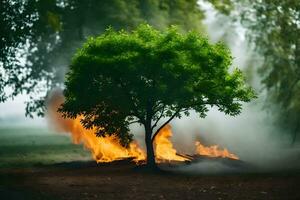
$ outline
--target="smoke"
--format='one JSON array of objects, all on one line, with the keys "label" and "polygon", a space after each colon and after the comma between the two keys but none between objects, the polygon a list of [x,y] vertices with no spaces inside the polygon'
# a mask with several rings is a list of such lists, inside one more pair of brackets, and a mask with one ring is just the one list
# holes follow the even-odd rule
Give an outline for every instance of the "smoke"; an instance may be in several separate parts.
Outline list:
[{"label": "smoke", "polygon": [[193,152],[191,145],[196,139],[207,145],[214,144],[218,144],[222,147],[226,147],[232,152],[238,155],[241,160],[251,166],[251,169],[244,166],[233,166],[221,160],[200,161],[185,167],[179,168],[179,171],[184,171],[190,173],[219,173],[253,171],[272,171],[294,169],[300,169],[300,147],[291,147],[290,142],[290,136],[283,130],[274,124],[272,113],[268,113],[268,109],[265,108],[266,103],[266,91],[263,90],[260,81],[260,77],[257,73],[257,68],[260,64],[261,60],[255,53],[245,38],[246,30],[238,23],[233,24],[228,17],[218,14],[209,3],[200,3],[205,10],[207,19],[204,22],[207,27],[208,34],[213,42],[221,40],[227,43],[231,50],[235,59],[233,65],[239,67],[246,73],[249,82],[256,91],[259,98],[250,103],[243,105],[243,109],[241,115],[235,117],[227,116],[214,108],[209,111],[205,119],[200,119],[194,111],[189,117],[174,120],[171,125],[173,127],[175,148],[180,152],[191,154]]},{"label": "smoke", "polygon": [[[276,170],[296,168],[300,167],[299,158],[299,149],[289,147],[289,138],[282,134],[282,130],[278,129],[272,122],[271,116],[263,110],[261,108],[261,98],[249,105],[245,105],[241,115],[236,117],[227,116],[219,112],[215,109],[211,109],[206,118],[201,120],[196,113],[192,113],[190,118],[176,119],[172,124],[174,135],[175,148],[180,152],[191,154],[192,152],[191,145],[196,139],[207,145],[217,144],[225,148],[237,155],[241,161],[248,163],[251,166],[255,166],[255,170]],[[215,168],[221,167],[220,171],[228,171],[228,167],[232,169],[230,166],[226,166],[227,163],[219,163],[217,161],[206,163],[210,165],[216,164]],[[202,162],[194,165],[195,172],[201,171],[203,168]],[[189,166],[189,172],[193,167]]]},{"label": "smoke", "polygon": [[[300,169],[300,147],[290,147],[290,139],[288,135],[274,123],[272,113],[267,113],[268,109],[264,109],[266,102],[266,92],[261,89],[260,78],[256,73],[257,67],[261,62],[248,44],[245,38],[245,30],[238,24],[232,25],[230,19],[220,15],[208,4],[200,4],[206,10],[207,16],[205,23],[207,27],[208,34],[213,42],[220,40],[225,41],[229,46],[235,58],[232,66],[237,66],[247,73],[247,79],[257,92],[258,98],[252,102],[243,105],[242,113],[238,116],[232,117],[219,112],[216,108],[212,108],[207,114],[207,118],[200,118],[196,113],[192,111],[190,116],[179,119],[175,119],[171,123],[173,134],[172,140],[175,148],[178,152],[191,155],[195,154],[195,141],[200,141],[206,145],[218,144],[222,148],[226,148],[240,158],[240,161],[235,161],[223,159],[199,159],[188,165],[184,165],[174,169],[177,171],[188,173],[198,174],[235,173],[256,171],[271,171]],[[49,112],[55,110],[50,106],[58,107],[58,103],[63,103],[63,97],[61,91],[55,90],[50,96],[48,103]],[[144,128],[138,125],[131,125],[131,131],[140,145],[145,149],[144,142]],[[55,116],[56,113],[48,113],[49,116]],[[49,124],[58,124],[62,122],[52,122]],[[55,120],[60,118],[54,117]]]},{"label": "smoke", "polygon": [[[60,88],[56,88],[51,91],[50,91],[48,95],[45,103],[47,108],[46,111],[45,116],[49,129],[53,129],[57,132],[70,133],[73,129],[74,128],[73,121],[72,119],[63,118],[63,116],[57,111],[61,104],[64,102],[65,98],[63,94],[63,92]],[[77,134],[73,137],[72,138],[73,142],[77,143],[77,141],[80,136],[79,137]]]},{"label": "smoke", "polygon": [[[264,99],[260,98],[250,104],[245,104],[241,115],[234,117],[227,116],[214,108],[209,111],[206,118],[199,118],[195,112],[191,112],[191,116],[180,119],[176,119],[171,123],[173,134],[172,140],[175,148],[179,153],[193,155],[195,154],[195,141],[200,141],[206,145],[218,144],[222,148],[226,148],[240,158],[240,161],[225,159],[197,159],[188,165],[182,165],[173,169],[178,172],[198,174],[240,173],[242,172],[280,170],[293,169],[300,167],[299,162],[299,151],[296,149],[287,149],[289,141],[272,123],[271,117],[268,113],[261,109]],[[72,132],[72,121],[64,119],[55,111],[64,100],[61,90],[54,90],[49,96],[47,103],[48,110],[47,113],[49,123],[53,127],[61,132]],[[144,148],[144,132],[143,127],[136,125],[131,127],[131,131],[140,145]]]}]

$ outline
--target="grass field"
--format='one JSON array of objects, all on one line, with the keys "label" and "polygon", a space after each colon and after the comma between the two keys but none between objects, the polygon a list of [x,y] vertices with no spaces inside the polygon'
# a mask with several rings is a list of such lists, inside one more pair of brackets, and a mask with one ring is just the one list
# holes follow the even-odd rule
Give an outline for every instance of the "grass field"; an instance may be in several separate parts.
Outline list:
[{"label": "grass field", "polygon": [[64,134],[56,133],[45,128],[41,128],[19,127],[0,127],[0,168],[22,167],[30,167],[38,165],[43,165],[57,163],[62,162],[66,162],[82,160],[90,160],[91,158],[90,153],[83,149],[82,145],[73,145],[69,136]]}]

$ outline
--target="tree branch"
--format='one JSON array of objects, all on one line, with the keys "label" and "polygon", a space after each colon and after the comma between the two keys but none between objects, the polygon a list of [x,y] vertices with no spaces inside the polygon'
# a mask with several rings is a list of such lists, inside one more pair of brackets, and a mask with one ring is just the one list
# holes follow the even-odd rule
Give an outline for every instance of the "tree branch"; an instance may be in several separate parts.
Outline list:
[{"label": "tree branch", "polygon": [[169,122],[175,118],[177,114],[182,110],[180,109],[178,110],[164,123],[154,134],[152,138],[152,142],[153,142],[155,138],[161,129],[165,127]]},{"label": "tree branch", "polygon": [[142,123],[141,120],[134,120],[136,121],[129,122],[129,126],[131,124],[138,123]]},{"label": "tree branch", "polygon": [[155,109],[160,106],[162,104],[164,106],[166,105],[161,102],[158,102],[157,104],[153,106],[154,113],[158,111],[158,110]]},{"label": "tree branch", "polygon": [[165,108],[165,104],[163,107],[160,115],[154,124],[151,128],[153,131],[153,128],[157,126],[157,124],[163,116]]},{"label": "tree branch", "polygon": [[[152,143],[159,132],[160,131],[172,120],[176,117],[177,114],[183,111],[184,112],[184,111],[188,111],[193,105],[197,105],[199,103],[194,103],[196,104],[191,104],[188,106],[184,106],[187,107],[183,110],[181,109],[183,108],[178,109],[163,125],[155,132],[152,138]],[[162,113],[158,120],[155,123],[152,127],[152,129],[156,126],[158,122],[162,117],[163,113]],[[204,102],[201,104],[208,105],[215,105],[215,103]]]}]

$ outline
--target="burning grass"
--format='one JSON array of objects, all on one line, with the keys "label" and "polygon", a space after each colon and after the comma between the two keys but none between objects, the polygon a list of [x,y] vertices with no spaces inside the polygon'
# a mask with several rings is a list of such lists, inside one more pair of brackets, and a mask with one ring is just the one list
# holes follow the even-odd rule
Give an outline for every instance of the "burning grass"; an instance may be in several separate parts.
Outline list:
[{"label": "burning grass", "polygon": [[[146,159],[146,154],[144,150],[140,147],[136,140],[130,143],[128,149],[121,145],[117,137],[113,135],[109,136],[101,137],[96,136],[93,129],[85,129],[80,122],[81,118],[80,116],[75,119],[68,119],[56,118],[58,122],[66,132],[70,133],[72,138],[73,143],[78,144],[83,144],[85,148],[90,151],[94,160],[99,163],[102,162],[111,162],[117,160],[132,158],[137,164],[144,163]],[[161,130],[157,136],[154,141],[154,147],[156,154],[156,162],[160,163],[163,162],[177,162],[190,161],[194,158],[192,156],[184,155],[177,152],[173,145],[171,141],[172,133],[171,126],[167,125]],[[200,141],[195,141],[195,155],[199,155],[211,157],[218,157],[234,159],[239,159],[236,155],[230,152],[226,149],[222,150],[216,145],[211,146],[207,147],[200,143]]]},{"label": "burning grass", "polygon": [[[117,136],[114,135],[101,137],[97,137],[95,133],[95,129],[85,129],[81,123],[82,115],[74,119],[66,119],[62,117],[60,113],[57,112],[57,109],[64,100],[63,95],[57,95],[49,102],[48,109],[48,116],[50,117],[51,123],[56,125],[65,132],[70,133],[72,140],[74,144],[83,144],[85,148],[91,152],[93,158],[97,163],[108,162],[132,158],[134,162],[138,164],[145,163],[146,159],[146,153],[140,146],[137,141],[134,141],[129,144],[128,149],[122,146]],[[173,134],[170,125],[166,125],[158,134],[155,138],[154,145],[155,154],[157,163],[166,162],[180,162],[191,161],[194,156],[185,155],[177,152],[172,143],[171,138]],[[220,157],[234,159],[240,159],[236,155],[230,152],[226,149],[220,149],[218,145],[215,145],[207,147],[200,143],[200,141],[195,141],[195,156]]]}]

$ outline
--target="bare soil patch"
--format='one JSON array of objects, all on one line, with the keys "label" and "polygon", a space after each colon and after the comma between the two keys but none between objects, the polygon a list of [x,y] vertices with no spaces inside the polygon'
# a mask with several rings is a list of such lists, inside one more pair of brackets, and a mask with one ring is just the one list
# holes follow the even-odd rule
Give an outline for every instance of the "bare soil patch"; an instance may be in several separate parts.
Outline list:
[{"label": "bare soil patch", "polygon": [[143,170],[143,167],[138,167],[127,160],[123,161],[117,161],[112,163],[100,164],[93,162],[71,162],[52,165],[18,169],[0,169],[0,189],[1,199],[55,199],[59,200],[76,199],[119,199],[168,199],[172,200],[179,199],[258,199],[300,199],[300,172],[258,173],[247,174],[201,175],[188,175],[165,172],[154,173]]}]

